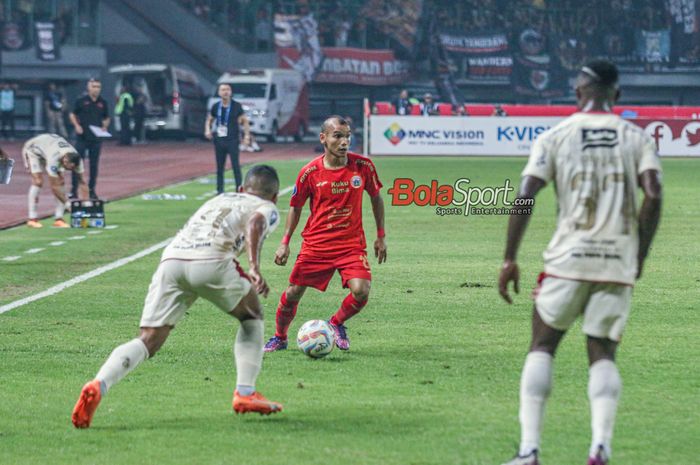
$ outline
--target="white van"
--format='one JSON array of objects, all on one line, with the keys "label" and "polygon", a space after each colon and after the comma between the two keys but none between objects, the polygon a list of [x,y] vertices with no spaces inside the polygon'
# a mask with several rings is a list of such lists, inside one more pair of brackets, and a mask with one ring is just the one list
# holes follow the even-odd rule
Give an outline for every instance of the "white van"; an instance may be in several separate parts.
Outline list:
[{"label": "white van", "polygon": [[[246,69],[224,73],[218,80],[216,84],[227,83],[232,85],[233,93],[233,99],[241,103],[250,121],[252,132],[258,136],[265,136],[269,142],[276,142],[279,136],[294,136],[296,141],[301,141],[308,127],[309,117],[309,111],[308,88],[299,72],[287,69]],[[208,109],[220,100],[215,89],[213,97],[209,98]]]},{"label": "white van", "polygon": [[[152,135],[156,135],[166,132],[175,134],[178,138],[183,139],[189,134],[196,135],[201,135],[204,121],[206,117],[206,97],[196,73],[183,67],[163,64],[146,64],[142,65],[123,65],[111,67],[108,72],[115,75],[116,79],[114,93],[117,98],[123,86],[144,95],[146,107],[144,125],[146,130]],[[119,130],[119,118],[115,118],[116,129]]]}]

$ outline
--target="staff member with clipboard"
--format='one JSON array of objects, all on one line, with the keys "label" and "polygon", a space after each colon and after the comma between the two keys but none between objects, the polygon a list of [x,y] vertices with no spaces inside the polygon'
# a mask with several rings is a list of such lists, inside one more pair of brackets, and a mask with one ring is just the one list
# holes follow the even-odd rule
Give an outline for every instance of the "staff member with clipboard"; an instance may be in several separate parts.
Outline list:
[{"label": "staff member with clipboard", "polygon": [[[75,148],[83,161],[87,152],[89,160],[89,170],[90,176],[88,185],[90,199],[97,199],[98,195],[95,190],[98,173],[98,169],[101,147],[101,138],[111,136],[107,131],[110,121],[108,105],[105,99],[101,97],[101,81],[96,78],[91,78],[87,84],[87,93],[76,101],[73,111],[68,115],[76,133],[76,143]],[[80,180],[77,174],[73,172],[71,193],[69,198],[77,198],[77,192]]]},{"label": "staff member with clipboard", "polygon": [[214,142],[217,170],[217,190],[219,194],[224,192],[224,173],[227,153],[231,157],[231,161],[237,192],[241,183],[241,172],[239,158],[239,128],[243,127],[245,137],[249,137],[250,133],[249,121],[240,103],[232,100],[232,85],[228,83],[221,83],[218,87],[218,94],[222,101],[212,106],[210,113],[207,117],[205,125],[205,137]]}]

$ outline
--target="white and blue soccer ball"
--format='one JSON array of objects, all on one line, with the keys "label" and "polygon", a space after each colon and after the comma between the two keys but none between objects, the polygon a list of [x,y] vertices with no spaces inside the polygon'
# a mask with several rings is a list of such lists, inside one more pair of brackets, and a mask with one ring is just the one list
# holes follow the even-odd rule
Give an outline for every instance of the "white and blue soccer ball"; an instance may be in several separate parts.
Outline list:
[{"label": "white and blue soccer ball", "polygon": [[312,358],[322,358],[328,355],[333,350],[334,344],[334,331],[328,322],[321,320],[310,320],[303,324],[299,330],[297,336],[297,344],[299,348],[303,353]]}]

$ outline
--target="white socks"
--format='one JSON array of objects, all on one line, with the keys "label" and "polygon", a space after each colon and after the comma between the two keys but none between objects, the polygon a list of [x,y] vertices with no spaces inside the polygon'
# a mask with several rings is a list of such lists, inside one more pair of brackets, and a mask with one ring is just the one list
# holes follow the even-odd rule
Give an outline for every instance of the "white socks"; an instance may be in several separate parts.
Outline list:
[{"label": "white socks", "polygon": [[33,219],[33,220],[37,219],[37,206],[39,198],[40,189],[41,188],[33,184],[29,187],[28,198],[28,215],[29,219]]},{"label": "white socks", "polygon": [[261,368],[263,355],[264,337],[264,321],[256,319],[249,319],[240,322],[240,327],[237,334],[234,346],[234,352],[237,375],[237,389],[241,395],[251,395],[255,390],[255,382]]},{"label": "white socks", "polygon": [[589,378],[588,393],[591,409],[592,442],[589,456],[593,457],[597,453],[599,445],[603,445],[607,455],[611,456],[611,443],[617,406],[622,387],[621,377],[614,362],[603,358],[591,365],[589,369]]},{"label": "white socks", "polygon": [[55,207],[55,219],[62,219],[65,212],[65,203],[61,202],[58,198],[54,197]]},{"label": "white socks", "polygon": [[114,349],[112,353],[96,375],[96,379],[101,382],[101,394],[104,396],[109,389],[123,378],[143,361],[149,357],[149,353],[141,338],[136,338]]},{"label": "white socks", "polygon": [[536,351],[528,353],[522,372],[520,391],[520,408],[519,415],[521,427],[521,441],[519,455],[526,456],[539,447],[545,403],[551,391],[552,381],[552,371],[553,357],[545,352]]}]

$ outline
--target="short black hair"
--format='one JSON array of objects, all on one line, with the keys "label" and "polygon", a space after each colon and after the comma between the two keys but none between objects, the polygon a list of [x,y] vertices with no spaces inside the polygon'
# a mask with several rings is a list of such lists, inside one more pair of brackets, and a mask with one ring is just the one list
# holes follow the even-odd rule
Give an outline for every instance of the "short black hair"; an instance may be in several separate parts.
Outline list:
[{"label": "short black hair", "polygon": [[325,133],[331,128],[332,124],[337,122],[337,125],[342,126],[350,126],[349,122],[343,117],[339,115],[331,115],[322,123],[321,128],[321,133]]},{"label": "short black hair", "polygon": [[80,155],[76,152],[67,152],[66,155],[70,164],[72,164],[76,166],[80,165],[81,159]]},{"label": "short black hair", "polygon": [[618,70],[615,64],[610,61],[603,59],[595,59],[588,62],[581,68],[580,73],[591,80],[594,83],[603,87],[613,87],[618,84],[619,74]]},{"label": "short black hair", "polygon": [[259,164],[250,168],[246,174],[244,184],[250,187],[257,192],[268,195],[273,195],[277,193],[279,189],[279,178],[276,170],[271,165]]},{"label": "short black hair", "polygon": [[88,83],[93,82],[101,83],[101,79],[98,77],[90,77],[87,81]]},{"label": "short black hair", "polygon": [[228,86],[232,92],[233,90],[233,85],[231,83],[227,82],[222,82],[217,85],[217,91],[219,90],[222,85]]}]

